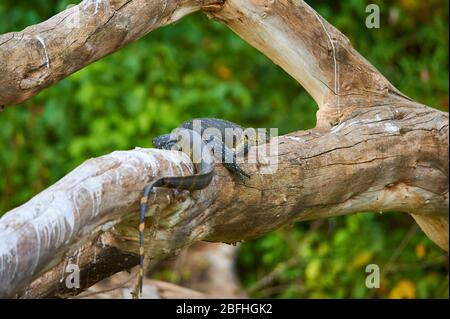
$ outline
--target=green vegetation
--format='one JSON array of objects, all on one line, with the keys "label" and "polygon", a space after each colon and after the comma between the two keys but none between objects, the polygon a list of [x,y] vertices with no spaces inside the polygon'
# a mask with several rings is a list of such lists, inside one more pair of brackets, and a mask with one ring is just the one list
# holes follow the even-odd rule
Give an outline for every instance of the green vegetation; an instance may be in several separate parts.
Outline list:
[{"label": "green vegetation", "polygon": [[[246,126],[261,127],[279,127],[279,134],[314,127],[316,107],[314,102],[297,83],[269,60],[221,24],[210,21],[201,14],[193,14],[177,24],[160,29],[122,50],[93,64],[46,90],[22,105],[8,108],[0,114],[0,140],[3,146],[0,150],[0,215],[26,201],[87,159],[117,150],[151,146],[151,137],[167,132],[186,119],[203,116],[224,118]],[[448,298],[448,257],[415,227],[412,218],[402,214],[358,214],[353,216],[293,225],[243,245],[239,260],[239,271],[244,284],[251,289],[252,296],[294,298],[389,297]],[[347,35],[355,47],[404,93],[425,104],[448,111],[448,2],[437,0],[366,1],[362,0],[334,1],[307,1],[327,19]],[[2,0],[0,4],[0,33],[20,30],[29,25],[43,21],[66,7],[70,1],[50,1]],[[382,272],[381,288],[375,291],[365,288],[365,266],[370,263],[380,264]],[[364,24],[366,4],[378,3],[381,10],[381,29],[367,29]],[[260,279],[275,270],[267,284],[261,285]]]}]

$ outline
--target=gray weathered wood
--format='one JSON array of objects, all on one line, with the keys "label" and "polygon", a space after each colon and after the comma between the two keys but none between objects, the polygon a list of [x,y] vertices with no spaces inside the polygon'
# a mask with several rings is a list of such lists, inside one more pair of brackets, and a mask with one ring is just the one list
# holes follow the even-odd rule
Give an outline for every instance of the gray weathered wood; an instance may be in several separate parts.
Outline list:
[{"label": "gray weathered wood", "polygon": [[[301,0],[227,0],[223,6],[213,5],[207,7],[207,15],[222,22],[281,66],[308,90],[319,106],[316,127],[311,130],[294,132],[270,141],[278,146],[278,153],[263,157],[249,156],[255,163],[242,166],[253,176],[244,186],[218,164],[217,173],[210,186],[202,191],[190,193],[159,189],[152,201],[151,211],[160,215],[156,237],[147,238],[155,256],[162,258],[176,253],[182,248],[198,240],[233,242],[258,237],[288,223],[366,211],[397,211],[411,214],[428,236],[443,249],[448,249],[448,137],[448,114],[413,101],[394,88],[381,74],[353,49],[347,39]],[[0,297],[71,295],[58,279],[69,257],[76,261],[77,252],[82,270],[105,266],[104,277],[118,270],[107,266],[109,256],[117,261],[117,252],[123,252],[124,259],[137,251],[137,212],[140,193],[145,183],[162,175],[187,174],[193,170],[187,156],[175,152],[140,149],[113,153],[87,162],[46,190],[0,219]],[[2,103],[18,102],[33,95],[41,89],[150,30],[148,19],[155,16],[153,7],[142,7],[142,1],[134,0],[126,3],[111,16],[111,21],[132,21],[122,33],[114,29],[121,23],[104,22],[94,35],[80,34],[70,41],[87,41],[90,54],[77,61],[55,63],[52,51],[65,46],[67,56],[79,55],[80,45],[66,46],[57,41],[50,46],[59,29],[47,30],[45,40],[50,67],[38,49],[16,61],[8,59],[4,52],[24,52],[17,37],[12,34],[0,37],[0,65],[11,65],[0,81]],[[172,7],[158,23],[164,25],[186,13],[198,8],[199,1],[167,1]],[[40,34],[51,20],[54,25],[63,15],[25,30],[24,34]],[[25,80],[38,84],[24,89],[14,84]],[[84,280],[86,286],[101,278],[101,274],[93,270],[96,280]],[[85,17],[83,29],[93,23],[93,17]],[[19,47],[5,51],[11,40]],[[115,40],[104,40],[113,30]],[[182,9],[173,3],[183,3],[189,9]],[[137,260],[122,264],[129,268]],[[153,5],[163,5],[166,1],[155,1]],[[101,260],[94,261],[97,254],[102,256]]]}]

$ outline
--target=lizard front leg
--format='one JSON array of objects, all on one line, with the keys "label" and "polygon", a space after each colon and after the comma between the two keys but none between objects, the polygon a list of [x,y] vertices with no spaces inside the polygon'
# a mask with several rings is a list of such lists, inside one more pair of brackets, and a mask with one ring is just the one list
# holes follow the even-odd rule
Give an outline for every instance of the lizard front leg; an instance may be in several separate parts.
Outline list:
[{"label": "lizard front leg", "polygon": [[212,150],[214,158],[223,164],[225,168],[226,168],[240,179],[241,182],[245,183],[245,179],[251,176],[241,168],[237,162],[237,158],[236,153],[225,144],[221,139],[216,136],[210,136],[207,140],[207,144]]}]

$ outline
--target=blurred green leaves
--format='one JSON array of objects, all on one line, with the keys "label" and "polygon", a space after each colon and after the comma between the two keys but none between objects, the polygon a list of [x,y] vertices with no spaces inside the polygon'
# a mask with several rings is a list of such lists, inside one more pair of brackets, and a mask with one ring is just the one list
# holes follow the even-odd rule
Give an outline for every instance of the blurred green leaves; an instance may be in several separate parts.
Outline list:
[{"label": "blurred green leaves", "polygon": [[[286,227],[277,232],[243,245],[239,259],[239,269],[245,286],[249,288],[252,296],[262,298],[276,297],[287,298],[401,298],[405,297],[428,298],[448,298],[447,256],[419,232],[412,219],[401,219],[399,214],[385,215],[373,214],[359,214],[342,218],[298,224],[294,227]],[[365,285],[366,274],[365,269],[368,264],[375,264],[380,267],[381,277],[381,285],[379,289],[368,289]],[[406,234],[413,229],[412,237]],[[399,247],[406,237],[405,244]]]}]

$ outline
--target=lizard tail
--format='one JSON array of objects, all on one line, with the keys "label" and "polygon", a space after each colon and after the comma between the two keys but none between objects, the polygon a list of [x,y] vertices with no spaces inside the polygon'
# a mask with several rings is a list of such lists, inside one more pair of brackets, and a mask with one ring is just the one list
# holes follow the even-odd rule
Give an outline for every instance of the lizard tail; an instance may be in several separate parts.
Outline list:
[{"label": "lizard tail", "polygon": [[139,226],[139,250],[140,266],[139,270],[138,279],[139,295],[142,295],[142,291],[143,281],[145,273],[144,264],[144,241],[145,219],[145,215],[147,208],[147,204],[149,195],[154,186],[154,183],[148,185],[144,188],[143,195],[140,202]]}]

